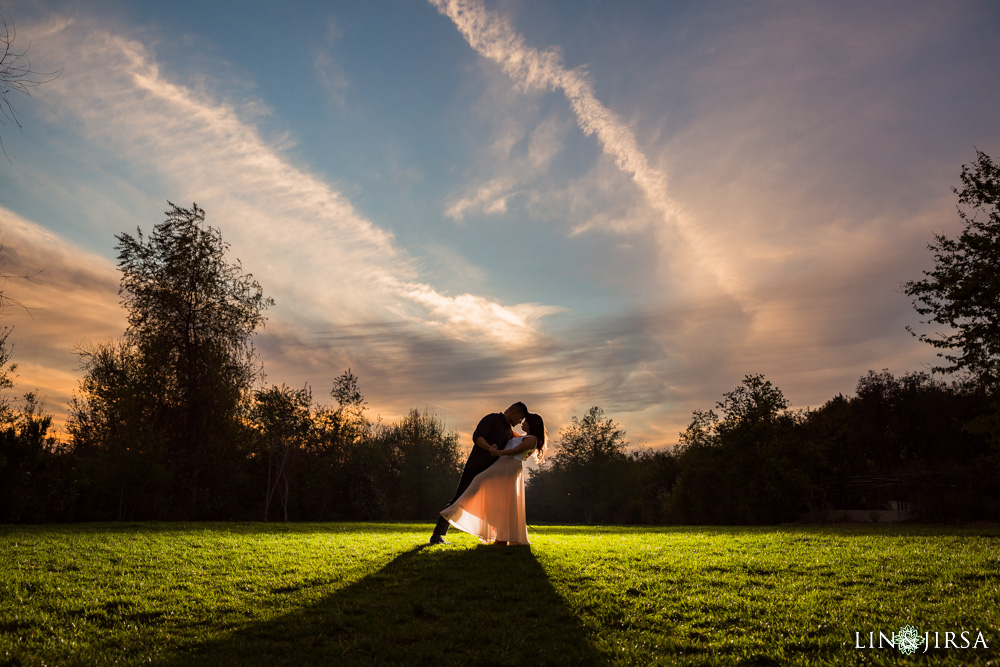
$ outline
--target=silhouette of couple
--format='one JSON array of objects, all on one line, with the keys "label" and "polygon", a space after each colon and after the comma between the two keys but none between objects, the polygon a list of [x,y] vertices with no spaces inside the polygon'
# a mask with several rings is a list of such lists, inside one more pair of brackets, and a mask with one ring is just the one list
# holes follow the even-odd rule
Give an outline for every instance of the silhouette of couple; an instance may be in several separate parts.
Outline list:
[{"label": "silhouette of couple", "polygon": [[[491,414],[482,418],[473,434],[474,446],[467,460],[454,497],[441,514],[430,540],[430,544],[448,544],[444,539],[450,525],[478,537],[482,542],[501,544],[529,544],[525,516],[523,461],[531,455],[541,456],[545,445],[545,430],[542,418],[537,414],[529,413],[523,402],[516,402],[502,413]],[[519,437],[512,428],[521,424],[525,435]]]}]

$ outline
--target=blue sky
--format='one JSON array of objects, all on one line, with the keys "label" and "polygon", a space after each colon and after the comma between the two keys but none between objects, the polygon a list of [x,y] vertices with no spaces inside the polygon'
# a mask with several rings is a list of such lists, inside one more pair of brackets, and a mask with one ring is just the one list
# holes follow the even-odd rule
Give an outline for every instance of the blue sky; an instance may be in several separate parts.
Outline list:
[{"label": "blue sky", "polygon": [[75,349],[123,333],[125,318],[118,304],[114,234],[158,224],[169,200],[184,206],[196,201],[276,303],[258,340],[269,382],[312,386],[319,400],[346,367],[355,370],[373,413],[392,420],[412,408],[429,408],[466,434],[481,415],[519,399],[544,416],[552,433],[595,404],[626,427],[633,444],[672,445],[695,409],[708,409],[747,374],[764,373],[800,409],[849,392],[867,369],[920,370],[934,361],[933,351],[904,330],[918,318],[898,286],[931,266],[926,246],[934,233],[960,229],[951,188],[977,148],[1000,156],[999,8],[995,3],[547,2],[436,0],[429,2],[0,3],[37,70],[63,74],[14,101],[23,129],[0,126],[9,160],[0,161],[0,224],[8,273],[45,269],[32,282],[14,281],[5,288],[35,310],[6,312],[19,369],[18,390],[38,389],[51,412],[62,415],[79,379]]}]

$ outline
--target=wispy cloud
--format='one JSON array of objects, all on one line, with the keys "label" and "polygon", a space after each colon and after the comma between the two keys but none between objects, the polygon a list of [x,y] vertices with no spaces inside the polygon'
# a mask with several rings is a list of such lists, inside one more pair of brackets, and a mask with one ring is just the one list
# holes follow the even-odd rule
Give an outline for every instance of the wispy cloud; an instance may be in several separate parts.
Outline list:
[{"label": "wispy cloud", "polygon": [[449,205],[445,211],[445,215],[457,221],[462,221],[467,213],[477,211],[487,214],[504,214],[507,210],[507,201],[514,193],[511,188],[517,182],[513,179],[507,178],[495,178],[486,183],[475,186],[472,190]]},{"label": "wispy cloud", "polygon": [[426,307],[437,327],[447,334],[466,340],[475,340],[475,336],[485,336],[493,343],[509,349],[518,349],[535,343],[541,335],[537,328],[539,319],[565,310],[560,308],[535,304],[521,304],[508,308],[495,302],[473,294],[464,294],[453,297],[443,295],[428,285],[412,283],[400,286],[401,293]]},{"label": "wispy cloud", "polygon": [[[482,142],[484,155],[479,161],[479,168],[490,172],[486,178],[477,180],[464,188],[460,195],[451,198],[445,209],[445,215],[456,221],[462,221],[473,215],[500,216],[506,214],[515,200],[532,208],[536,201],[541,198],[553,161],[564,149],[568,125],[557,113],[550,113],[539,121],[529,117],[531,112],[522,110],[520,115],[511,113],[511,107],[522,107],[522,102],[509,100],[501,91],[489,89],[475,109],[496,124],[492,142]],[[509,90],[509,83],[505,81],[503,86]],[[528,129],[533,121],[534,127]]]},{"label": "wispy cloud", "polygon": [[327,93],[330,99],[337,107],[344,108],[346,104],[346,92],[349,86],[349,81],[346,73],[335,55],[336,44],[342,35],[342,31],[334,19],[330,19],[328,23],[326,43],[322,49],[317,49],[313,61],[313,65],[317,81]]},{"label": "wispy cloud", "polygon": [[125,326],[124,313],[118,304],[118,273],[112,262],[79,248],[40,226],[0,206],[0,230],[3,236],[2,264],[4,270],[12,279],[1,287],[5,295],[16,299],[25,307],[9,306],[3,314],[2,325],[14,327],[8,341],[13,349],[13,360],[18,366],[18,375],[15,385],[16,392],[37,391],[61,423],[65,408],[77,385],[79,361],[76,351],[99,341],[121,335]]},{"label": "wispy cloud", "polygon": [[[28,35],[47,59],[38,65],[66,62],[64,75],[40,92],[36,101],[51,119],[75,124],[90,147],[124,161],[158,184],[165,195],[180,204],[194,200],[207,210],[209,224],[221,227],[232,251],[279,302],[270,315],[273,329],[287,333],[297,326],[316,330],[363,321],[397,320],[434,337],[514,348],[536,339],[540,319],[558,309],[537,304],[504,304],[483,294],[450,295],[421,279],[418,261],[397,243],[393,235],[361,214],[341,191],[293,162],[282,150],[285,139],[267,140],[252,121],[268,112],[260,102],[230,103],[166,77],[154,54],[144,43],[80,20],[51,22]],[[88,293],[88,300],[104,298],[102,310],[117,311],[115,317],[72,328],[92,335],[121,333],[122,328],[107,325],[123,321],[114,296],[102,282],[101,291]],[[324,375],[335,375],[339,370],[325,367],[330,360],[314,353],[311,364],[290,369],[271,368],[271,375],[313,373],[320,364]],[[59,321],[65,327],[74,318],[88,318],[78,300]],[[146,230],[159,220],[159,211],[135,211]],[[18,247],[31,247],[42,257],[47,242],[17,238]],[[67,341],[46,341],[51,355]],[[54,268],[63,273],[81,270],[70,263]],[[114,270],[104,263],[105,281],[114,278]],[[364,357],[364,341],[358,341],[357,357]],[[274,350],[280,361],[286,353]],[[65,397],[66,387],[54,394]]]},{"label": "wispy cloud", "polygon": [[[748,372],[764,372],[779,380],[794,402],[814,405],[830,397],[832,386],[847,392],[866,369],[884,364],[899,370],[917,366],[929,356],[902,331],[910,307],[896,290],[899,282],[915,275],[926,237],[949,212],[946,200],[926,188],[933,183],[947,196],[947,183],[941,183],[941,155],[897,150],[900,162],[888,165],[886,148],[924,139],[900,129],[898,120],[909,116],[923,69],[907,69],[942,14],[933,4],[921,8],[917,19],[889,20],[890,9],[865,9],[863,21],[854,13],[813,6],[778,12],[714,17],[712,42],[696,54],[667,53],[665,72],[626,70],[619,74],[656,86],[656,94],[622,96],[647,124],[644,134],[662,139],[641,148],[631,124],[601,101],[586,70],[567,67],[558,48],[533,48],[504,15],[488,10],[481,0],[429,0],[455,26],[478,55],[497,65],[526,97],[545,90],[563,94],[581,131],[596,138],[605,156],[637,187],[639,197],[598,200],[604,167],[599,164],[564,192],[567,209],[577,200],[592,211],[568,228],[573,240],[597,231],[656,244],[660,256],[655,283],[635,287],[649,300],[634,316],[621,315],[648,338],[643,355],[619,367],[634,384],[640,376],[656,380],[644,390],[666,402],[695,400],[704,408]],[[653,110],[676,95],[685,102],[685,115],[663,130],[664,115]],[[613,373],[597,373],[592,395],[613,397],[629,393],[613,386]],[[899,181],[891,175],[897,169],[907,175]],[[911,76],[909,93],[900,82]],[[619,63],[602,63],[609,72]]]},{"label": "wispy cloud", "polygon": [[[237,252],[273,290],[280,291],[293,301],[309,292],[295,308],[344,314],[346,319],[372,316],[389,298],[404,297],[415,305],[426,306],[432,290],[428,286],[412,287],[419,276],[414,258],[396,244],[393,235],[359,213],[344,195],[319,178],[291,162],[273,143],[265,139],[239,108],[163,77],[154,56],[141,42],[77,22],[43,34],[45,51],[54,61],[61,56],[73,63],[62,77],[39,95],[52,114],[77,119],[91,143],[100,143],[131,162],[153,170],[174,198],[195,198],[208,211],[209,223],[221,226]],[[474,297],[500,312],[520,308],[491,302],[487,296]],[[329,285],[330,290],[317,290],[316,285]],[[430,314],[446,314],[437,306]],[[483,323],[484,331],[492,331],[492,325]]]},{"label": "wispy cloud", "polygon": [[684,241],[706,266],[721,288],[731,296],[743,301],[750,298],[742,283],[702,229],[669,193],[666,176],[651,165],[625,122],[597,98],[592,83],[582,71],[567,69],[558,50],[552,48],[541,50],[531,47],[504,16],[486,9],[481,0],[429,0],[441,13],[449,17],[472,47],[481,55],[499,64],[517,85],[526,90],[535,89],[559,90],[565,95],[584,134],[596,136],[606,154],[612,157],[619,169],[628,175],[662,217],[664,222],[676,228]]},{"label": "wispy cloud", "polygon": [[[943,137],[944,107],[996,108],[996,92],[973,85],[982,71],[936,63],[939,52],[964,50],[956,25],[938,21],[955,12],[924,3],[900,17],[896,8],[787,5],[761,12],[727,8],[665,13],[651,26],[643,12],[615,11],[630,27],[579,17],[536,27],[577,57],[594,58],[594,76],[566,64],[557,48],[533,49],[505,18],[475,0],[433,0],[470,44],[471,73],[476,83],[441,79],[441,68],[402,68],[436,75],[433,86],[365,87],[364,52],[341,57],[361,41],[332,28],[325,42],[299,44],[300,82],[349,113],[355,91],[381,119],[422,134],[413,153],[355,141],[345,156],[318,157],[295,123],[273,116],[250,72],[210,54],[207,67],[196,48],[178,63],[155,25],[131,26],[101,17],[18,25],[41,69],[64,69],[62,78],[38,90],[29,107],[49,119],[54,132],[38,145],[49,158],[24,158],[5,185],[18,195],[22,229],[52,229],[52,237],[0,227],[19,266],[46,267],[41,285],[24,284],[37,319],[11,314],[24,386],[54,387],[74,376],[76,339],[117,335],[124,328],[112,258],[113,234],[157,223],[167,198],[183,205],[195,200],[277,302],[258,341],[271,381],[314,384],[321,397],[329,380],[351,365],[377,411],[387,418],[424,404],[460,420],[522,397],[555,427],[597,403],[653,444],[672,442],[693,409],[710,407],[746,373],[765,372],[798,405],[815,404],[851,387],[868,368],[912,369],[933,355],[904,334],[910,307],[895,288],[926,265],[925,241],[954,214],[948,186],[975,141],[973,129]],[[426,179],[411,192],[358,190],[380,178],[338,183],[322,173],[349,173],[360,161],[362,170],[421,172]],[[399,100],[421,94],[422,109],[456,121],[428,127]],[[384,71],[398,64],[377,38],[367,41]],[[225,35],[180,36],[196,46]],[[425,13],[423,19],[448,29],[448,20]],[[609,47],[614,32],[633,41]],[[104,255],[91,257],[66,238]],[[59,262],[46,252],[62,246]]]},{"label": "wispy cloud", "polygon": [[[319,179],[289,163],[232,104],[219,101],[163,77],[155,58],[142,43],[76,22],[45,38],[45,52],[50,58],[70,62],[64,75],[37,96],[54,115],[70,117],[80,122],[88,139],[137,165],[153,170],[173,198],[196,198],[209,212],[209,221],[224,226],[238,251],[261,252],[271,265],[279,257],[292,259],[283,266],[322,268],[325,280],[378,282],[385,273],[377,267],[383,261],[393,262],[405,276],[408,261],[394,246],[392,236],[360,215],[344,196]],[[291,282],[294,273],[275,264],[273,274],[283,282]]]}]

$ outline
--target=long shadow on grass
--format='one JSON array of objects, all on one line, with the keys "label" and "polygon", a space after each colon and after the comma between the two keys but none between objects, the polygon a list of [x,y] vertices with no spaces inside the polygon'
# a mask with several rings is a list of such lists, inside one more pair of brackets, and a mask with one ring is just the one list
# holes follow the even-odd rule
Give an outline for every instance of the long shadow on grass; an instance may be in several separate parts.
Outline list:
[{"label": "long shadow on grass", "polygon": [[[576,619],[549,582],[546,574],[528,548],[484,546],[466,549],[419,546],[399,555],[381,570],[329,595],[319,602],[266,622],[252,624],[218,640],[209,642],[168,658],[167,665],[212,664],[595,664],[604,663]],[[275,596],[287,592],[277,588]]]}]

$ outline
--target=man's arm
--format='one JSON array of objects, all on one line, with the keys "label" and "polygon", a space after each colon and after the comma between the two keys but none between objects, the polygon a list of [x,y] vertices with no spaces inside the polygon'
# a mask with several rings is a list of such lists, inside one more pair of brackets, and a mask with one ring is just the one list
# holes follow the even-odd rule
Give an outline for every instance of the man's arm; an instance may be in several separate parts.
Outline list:
[{"label": "man's arm", "polygon": [[495,413],[486,416],[481,419],[473,434],[474,446],[482,447],[493,454],[493,448],[490,446],[497,444],[501,447],[510,439],[506,435],[506,431],[511,430],[506,419],[502,414]]},{"label": "man's arm", "polygon": [[489,452],[495,456],[494,450],[497,449],[488,443],[484,437],[480,436],[474,440],[474,446],[479,447]]}]

